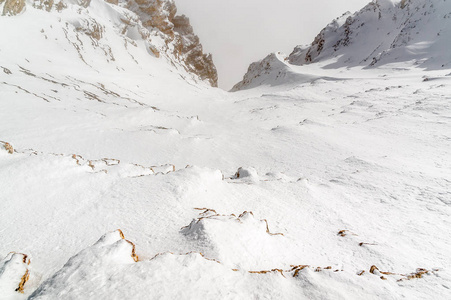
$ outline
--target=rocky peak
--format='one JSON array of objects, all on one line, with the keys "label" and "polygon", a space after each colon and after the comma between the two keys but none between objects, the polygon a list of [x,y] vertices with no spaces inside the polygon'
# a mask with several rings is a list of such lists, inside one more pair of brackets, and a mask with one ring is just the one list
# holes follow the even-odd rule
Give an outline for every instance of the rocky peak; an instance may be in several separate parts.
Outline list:
[{"label": "rocky peak", "polygon": [[201,80],[209,82],[211,86],[217,87],[217,79],[218,81],[217,71],[211,56],[203,53],[203,48],[198,37],[194,32],[189,20],[185,15],[177,16],[177,9],[173,0],[127,0],[126,7],[137,14],[146,28],[153,32],[157,31],[162,33],[166,46],[161,50],[183,66],[189,72],[198,76]]},{"label": "rocky peak", "polygon": [[203,80],[208,80],[212,86],[217,87],[217,79],[218,81],[217,71],[212,58],[211,54],[203,54],[203,48],[197,35],[194,34],[193,28],[190,24],[189,19],[184,15],[181,16],[176,16],[172,21],[174,25],[174,31],[178,37],[176,40],[177,45],[176,50],[176,55],[184,61],[189,71],[195,73]]},{"label": "rocky peak", "polygon": [[126,7],[140,16],[143,25],[150,28],[159,30],[163,33],[169,35],[170,38],[174,38],[174,34],[173,30],[174,26],[171,20],[173,20],[176,14],[177,10],[174,1],[170,0],[128,0],[130,1],[125,1]]}]

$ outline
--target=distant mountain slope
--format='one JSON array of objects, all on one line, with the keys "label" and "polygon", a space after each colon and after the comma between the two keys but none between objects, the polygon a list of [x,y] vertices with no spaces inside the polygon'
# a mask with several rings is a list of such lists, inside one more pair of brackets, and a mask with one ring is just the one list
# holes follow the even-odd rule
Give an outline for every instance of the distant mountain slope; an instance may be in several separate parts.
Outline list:
[{"label": "distant mountain slope", "polygon": [[318,35],[309,47],[297,46],[289,57],[289,63],[300,65],[335,59],[326,66],[331,68],[343,66],[378,66],[389,63],[410,61],[414,64],[422,67],[435,69],[440,68],[451,68],[451,51],[447,51],[451,45],[451,1],[447,0],[374,0],[359,11],[353,14],[347,13],[328,24]]},{"label": "distant mountain slope", "polygon": [[[197,81],[204,81],[213,86],[217,86],[217,72],[210,55],[204,54],[199,39],[194,33],[187,17],[183,16],[176,16],[177,9],[173,0],[121,0],[97,1],[85,0],[35,1],[30,3],[23,0],[0,0],[0,9],[3,15],[2,24],[14,31],[17,36],[22,36],[23,40],[38,39],[40,49],[51,47],[50,44],[59,44],[49,56],[53,58],[60,56],[71,55],[73,51],[59,55],[58,50],[68,46],[77,52],[75,59],[95,70],[105,70],[103,65],[104,61],[118,71],[126,69],[130,65],[143,66],[144,61],[136,59],[136,50],[158,58],[162,58],[175,68],[184,77],[189,77]],[[33,22],[37,15],[57,20],[48,28],[39,27],[40,33],[28,30],[23,32],[12,24],[18,22],[24,24]],[[14,45],[2,46],[2,56],[10,63],[22,60],[14,51],[15,46],[24,46],[17,39]],[[56,37],[50,38],[58,31],[64,31],[63,40]]]},{"label": "distant mountain slope", "polygon": [[391,64],[395,67],[420,67],[429,70],[446,70],[451,68],[451,53],[449,49],[451,45],[451,0],[374,0],[354,14],[348,12],[334,20],[323,29],[309,46],[297,46],[288,57],[280,54],[271,54],[262,60],[251,64],[242,81],[238,83],[233,87],[232,91],[247,89],[263,85],[276,85],[306,79],[304,75],[299,75],[303,71],[292,72],[292,67],[316,63],[320,63],[323,68],[334,69],[346,67],[360,67],[371,68]]},{"label": "distant mountain slope", "polygon": [[279,81],[286,81],[287,75],[290,71],[290,67],[286,62],[286,56],[280,52],[278,53],[272,53],[262,60],[251,64],[248,69],[248,72],[244,76],[242,81],[235,85],[232,89],[232,91],[236,91],[245,88],[251,88],[259,86],[266,83],[271,83]]}]

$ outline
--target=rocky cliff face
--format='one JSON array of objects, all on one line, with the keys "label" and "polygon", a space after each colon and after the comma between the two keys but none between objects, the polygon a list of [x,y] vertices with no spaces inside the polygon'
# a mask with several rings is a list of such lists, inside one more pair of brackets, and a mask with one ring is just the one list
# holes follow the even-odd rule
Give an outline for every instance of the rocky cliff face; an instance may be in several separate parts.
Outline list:
[{"label": "rocky cliff face", "polygon": [[218,81],[217,71],[211,56],[203,53],[203,49],[199,39],[195,34],[187,16],[176,16],[177,10],[176,6],[173,0],[127,0],[125,3],[126,7],[137,14],[140,18],[144,26],[151,31],[157,31],[162,33],[166,45],[162,50],[166,53],[175,58],[187,71],[197,75],[202,80],[208,81],[212,86],[217,87],[217,79]]},{"label": "rocky cliff face", "polygon": [[176,16],[172,21],[174,25],[174,30],[176,34],[177,52],[174,54],[182,59],[190,72],[197,74],[202,80],[208,80],[212,86],[217,87],[218,75],[211,54],[204,54],[202,46],[198,37],[194,33],[192,26],[191,26],[188,18],[184,15],[180,16]]},{"label": "rocky cliff face", "polygon": [[427,68],[438,68],[450,66],[451,56],[440,51],[450,45],[451,39],[451,0],[374,0],[354,14],[347,13],[331,22],[323,29],[309,46],[297,46],[289,57],[289,63],[300,65],[324,61],[335,58],[329,67],[352,66],[375,66],[394,62],[409,61]]},{"label": "rocky cliff face", "polygon": [[[121,19],[122,23],[118,31],[125,39],[130,38],[135,41],[137,37],[146,43],[150,54],[156,57],[165,59],[177,69],[182,69],[190,74],[197,80],[205,81],[213,87],[217,87],[217,71],[211,56],[203,53],[203,49],[199,39],[195,34],[187,16],[176,16],[177,10],[174,0],[104,0],[109,3],[117,6],[117,11],[122,15]],[[104,49],[108,55],[111,51],[107,41],[102,41],[104,28],[91,16],[82,24],[77,25],[76,32],[86,34],[97,41],[92,45]],[[89,8],[92,0],[37,0],[32,3],[32,7],[50,12],[55,11],[60,12],[70,6],[79,6],[83,8]],[[5,15],[14,16],[25,10],[25,0],[0,0],[0,11]],[[84,45],[79,44],[77,49],[81,51]]]},{"label": "rocky cliff face", "polygon": [[[16,15],[23,11],[23,10],[25,7],[25,0],[6,0],[5,5],[4,3],[2,15]],[[3,4],[1,3],[5,1],[4,0],[0,0],[0,4]]]}]

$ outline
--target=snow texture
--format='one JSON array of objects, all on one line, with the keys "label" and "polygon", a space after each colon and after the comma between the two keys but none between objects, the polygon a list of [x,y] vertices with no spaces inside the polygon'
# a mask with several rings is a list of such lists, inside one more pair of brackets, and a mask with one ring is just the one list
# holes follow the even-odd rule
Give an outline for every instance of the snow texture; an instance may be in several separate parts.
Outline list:
[{"label": "snow texture", "polygon": [[[451,234],[451,66],[431,67],[446,61],[448,20],[444,17],[449,1],[425,1],[424,11],[417,1],[377,2],[384,19],[388,11],[402,22],[409,11],[413,22],[417,6],[423,14],[424,28],[443,30],[440,36],[434,35],[434,43],[411,56],[405,50],[427,38],[423,30],[408,43],[384,53],[370,69],[355,55],[356,65],[339,63],[343,56],[325,57],[328,47],[310,64],[294,65],[282,54],[272,54],[252,67],[234,94],[210,87],[169,59],[158,59],[149,48],[149,38],[142,38],[140,20],[127,8],[98,0],[87,3],[64,1],[65,9],[45,11],[28,1],[25,10],[14,16],[0,16],[0,46],[0,263],[0,299],[402,299],[449,299],[451,284]],[[340,54],[360,43],[353,29],[352,44],[339,47]],[[368,40],[381,41],[373,30],[358,35]],[[353,17],[373,16],[371,5]],[[164,45],[164,39],[151,35],[151,45]],[[427,65],[411,64],[411,57]],[[128,26],[120,20],[130,15]],[[392,32],[390,44],[400,34]],[[385,30],[393,27],[387,19]]]}]

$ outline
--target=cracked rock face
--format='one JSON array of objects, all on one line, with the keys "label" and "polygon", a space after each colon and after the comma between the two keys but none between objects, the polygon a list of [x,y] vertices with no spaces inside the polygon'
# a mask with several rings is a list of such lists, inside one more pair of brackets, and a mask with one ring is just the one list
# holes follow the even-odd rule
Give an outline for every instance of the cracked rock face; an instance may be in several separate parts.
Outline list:
[{"label": "cracked rock face", "polygon": [[212,59],[211,55],[204,54],[202,46],[198,37],[194,32],[189,20],[186,16],[176,16],[177,10],[176,6],[173,0],[131,0],[126,2],[127,8],[137,14],[140,18],[144,26],[151,31],[156,30],[160,31],[164,36],[165,41],[167,48],[163,51],[174,57],[189,72],[198,76],[201,80],[209,82],[211,86],[216,87],[218,78],[217,71]]},{"label": "cracked rock face", "polygon": [[192,26],[191,26],[188,18],[184,15],[175,17],[172,21],[174,25],[174,31],[179,34],[177,41],[178,49],[178,56],[183,58],[190,71],[198,75],[203,80],[208,80],[212,86],[217,87],[217,79],[218,81],[217,71],[212,58],[211,54],[204,54],[203,49],[198,37],[194,33]]},{"label": "cracked rock face", "polygon": [[[3,8],[3,15],[9,15],[13,16],[18,14],[22,12],[25,7],[25,0],[6,0],[6,1]],[[4,0],[0,0],[0,3],[4,2],[2,1]]]}]

